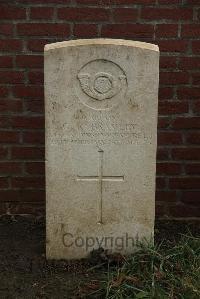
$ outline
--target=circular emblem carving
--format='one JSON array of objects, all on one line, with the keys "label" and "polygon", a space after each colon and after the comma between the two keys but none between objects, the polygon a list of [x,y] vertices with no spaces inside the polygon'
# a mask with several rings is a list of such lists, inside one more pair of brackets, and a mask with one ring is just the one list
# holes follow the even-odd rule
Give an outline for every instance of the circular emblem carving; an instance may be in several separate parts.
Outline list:
[{"label": "circular emblem carving", "polygon": [[102,72],[96,74],[94,82],[94,88],[98,94],[97,95],[97,99],[101,99],[103,98],[99,98],[99,94],[105,95],[105,98],[109,98],[108,93],[111,89],[112,91],[113,83],[114,79],[112,75]]},{"label": "circular emblem carving", "polygon": [[123,70],[116,64],[112,62],[107,60],[99,59],[100,60],[95,60],[88,63],[82,67],[77,75],[79,81],[79,85],[77,90],[79,98],[83,103],[90,107],[94,109],[107,109],[117,104],[118,100],[116,99],[123,95],[121,94],[126,91],[127,81],[126,76]]}]

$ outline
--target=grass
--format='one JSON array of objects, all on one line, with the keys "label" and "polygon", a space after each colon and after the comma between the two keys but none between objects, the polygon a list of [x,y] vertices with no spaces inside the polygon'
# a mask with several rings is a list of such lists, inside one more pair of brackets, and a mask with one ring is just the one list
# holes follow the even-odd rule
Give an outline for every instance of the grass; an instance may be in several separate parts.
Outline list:
[{"label": "grass", "polygon": [[190,232],[186,235],[181,235],[178,241],[166,240],[154,245],[150,243],[145,242],[138,244],[138,248],[137,252],[128,258],[121,258],[118,262],[111,260],[104,267],[100,269],[100,280],[91,281],[87,288],[86,284],[84,288],[88,291],[87,298],[126,299],[142,299],[196,299],[200,299],[200,238],[193,237]]}]

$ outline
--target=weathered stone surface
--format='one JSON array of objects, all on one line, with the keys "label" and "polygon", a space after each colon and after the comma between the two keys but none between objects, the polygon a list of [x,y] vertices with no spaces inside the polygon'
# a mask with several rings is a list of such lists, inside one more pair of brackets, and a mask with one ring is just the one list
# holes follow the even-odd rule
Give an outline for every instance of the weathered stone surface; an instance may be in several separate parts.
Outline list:
[{"label": "weathered stone surface", "polygon": [[63,259],[69,259],[86,257],[91,250],[101,247],[126,254],[130,253],[134,250],[131,238],[150,238],[153,233],[154,222],[156,138],[157,116],[157,102],[159,59],[159,53],[157,45],[124,40],[97,39],[69,41],[45,45],[45,98],[46,120],[46,178],[47,200],[47,258]]}]

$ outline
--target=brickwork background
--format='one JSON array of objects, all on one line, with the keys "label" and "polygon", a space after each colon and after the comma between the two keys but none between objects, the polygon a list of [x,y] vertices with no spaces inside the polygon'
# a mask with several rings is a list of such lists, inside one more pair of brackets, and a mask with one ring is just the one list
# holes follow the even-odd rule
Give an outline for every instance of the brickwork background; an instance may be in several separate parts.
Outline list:
[{"label": "brickwork background", "polygon": [[160,67],[159,111],[158,132],[157,182],[156,209],[158,217],[188,218],[200,216],[200,43],[200,0],[67,0],[28,0],[4,1],[0,0],[0,158],[0,214],[9,213],[25,214],[23,213],[43,214],[45,210],[44,149],[44,103],[43,80],[43,47],[47,43],[79,38],[88,38],[101,37],[120,38],[150,42],[158,44],[161,52]]}]

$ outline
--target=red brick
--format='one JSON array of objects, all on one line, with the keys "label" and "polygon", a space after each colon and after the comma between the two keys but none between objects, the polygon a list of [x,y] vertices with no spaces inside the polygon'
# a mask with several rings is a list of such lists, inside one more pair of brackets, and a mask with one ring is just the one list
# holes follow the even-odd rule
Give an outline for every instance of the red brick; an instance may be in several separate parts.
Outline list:
[{"label": "red brick", "polygon": [[0,143],[18,143],[19,141],[19,133],[17,132],[11,131],[7,131],[3,130],[5,131],[0,131]]},{"label": "red brick", "polygon": [[[44,46],[49,43],[51,43],[51,41],[46,39],[32,39],[34,40],[29,40],[27,43],[27,48],[32,51],[35,52],[43,52],[44,50]],[[52,43],[54,42],[53,40]]]},{"label": "red brick", "polygon": [[[43,63],[35,57],[42,57],[45,44],[59,41],[69,38],[70,34],[77,38],[84,38],[99,37],[99,30],[102,26],[102,36],[106,37],[134,39],[149,42],[159,43],[161,51],[160,66],[161,71],[160,80],[159,98],[161,102],[159,106],[160,113],[167,116],[159,117],[158,127],[161,129],[158,133],[158,157],[160,161],[157,166],[158,174],[157,185],[158,189],[156,197],[158,203],[156,207],[159,216],[169,215],[173,217],[195,217],[197,209],[190,209],[191,205],[199,205],[199,186],[197,191],[188,191],[182,187],[177,189],[168,190],[168,180],[175,176],[174,179],[190,178],[196,181],[200,176],[199,146],[200,140],[198,114],[200,118],[200,92],[199,57],[191,54],[200,54],[200,44],[197,33],[199,26],[197,20],[192,20],[192,14],[193,7],[187,4],[200,4],[195,0],[188,0],[182,8],[182,0],[77,0],[72,7],[67,0],[34,0],[34,5],[32,0],[18,0],[17,5],[9,6],[5,0],[5,7],[26,10],[25,4],[29,4],[30,14],[30,20],[17,22],[13,26],[14,17],[0,25],[0,34],[5,37],[0,43],[0,48],[5,55],[0,57],[1,76],[0,82],[9,85],[0,87],[1,96],[0,101],[1,124],[5,129],[0,130],[0,141],[3,146],[0,149],[0,173],[10,175],[24,175],[24,177],[13,178],[12,182],[18,190],[0,190],[0,196],[4,202],[10,202],[10,213],[41,213],[43,208],[38,201],[44,201],[45,197],[44,190],[30,190],[34,188],[42,188],[39,175],[44,175],[44,162],[39,162],[44,160],[44,131],[40,124],[32,122],[39,117],[42,125],[44,108],[43,93]],[[79,18],[73,25],[73,33],[67,20],[59,23],[44,21],[52,18],[55,10],[71,12],[66,18]],[[146,24],[137,19],[137,14],[141,9],[144,13],[145,9],[156,14],[154,20],[149,14]],[[194,40],[178,39],[178,26],[182,26],[182,34],[186,33]],[[91,11],[106,11],[106,20],[101,19],[103,15],[91,14]],[[183,203],[188,205],[174,205],[175,201],[180,201],[180,196]],[[174,113],[184,114],[190,112],[191,114],[174,117]],[[1,207],[0,213],[6,212],[8,207]],[[12,39],[15,25],[17,31],[14,39]],[[6,182],[6,188],[10,188],[7,177]],[[21,72],[21,68],[25,68],[26,73]],[[7,142],[14,145],[8,145],[9,149],[8,153]],[[19,34],[24,38],[18,39]],[[151,8],[150,4],[157,4]],[[31,55],[31,51],[38,55]],[[76,3],[83,5],[77,7]],[[179,86],[186,83],[186,86]],[[187,110],[190,104],[190,111]],[[188,181],[187,186],[192,182]],[[19,190],[24,188],[29,190]],[[185,13],[181,15],[180,11]],[[186,171],[181,174],[182,170]]]},{"label": "red brick", "polygon": [[25,8],[21,8],[13,6],[6,5],[4,6],[0,6],[0,18],[3,19],[8,19],[12,20],[19,19],[25,19],[26,17],[26,10]]},{"label": "red brick", "polygon": [[181,59],[180,57],[179,68],[179,69],[183,69],[185,70],[192,69],[196,69],[200,68],[200,58],[194,57],[182,57]]},{"label": "red brick", "polygon": [[199,54],[200,52],[200,40],[195,40],[197,41],[193,41],[192,44],[192,50],[194,54]]},{"label": "red brick", "polygon": [[181,174],[181,164],[175,163],[170,163],[165,162],[161,163],[157,163],[157,175],[172,175]]},{"label": "red brick", "polygon": [[43,66],[43,56],[33,55],[17,55],[16,58],[16,65],[19,67],[24,67],[29,68],[27,67],[34,68],[42,68]]},{"label": "red brick", "polygon": [[159,129],[164,128],[168,128],[171,122],[171,120],[169,118],[165,117],[158,117],[158,128],[161,128]]},{"label": "red brick", "polygon": [[162,203],[164,202],[158,203],[160,202],[156,202],[155,211],[156,218],[161,217],[166,217],[166,209],[164,204]]},{"label": "red brick", "polygon": [[186,72],[160,72],[160,84],[173,85],[181,84],[185,84],[189,83],[189,74]]},{"label": "red brick", "polygon": [[181,197],[181,201],[188,204],[200,205],[200,191],[185,191],[182,195]]},{"label": "red brick", "polygon": [[200,127],[200,117],[178,117],[174,120],[173,124],[173,128],[176,129],[199,129]]},{"label": "red brick", "polygon": [[[68,4],[72,1],[70,0],[45,0],[45,4]],[[32,4],[34,3],[35,4],[44,4],[44,0],[18,0],[18,2],[24,3],[26,4],[30,4],[28,3]]]},{"label": "red brick", "polygon": [[[20,203],[20,210],[22,210],[24,214],[30,214],[41,217],[41,215],[44,215],[45,213],[45,205],[40,203],[31,203],[31,205],[24,203]],[[59,0],[55,0],[57,1]]]},{"label": "red brick", "polygon": [[166,115],[171,114],[169,115],[175,114],[179,114],[188,113],[189,109],[189,107],[188,102],[180,101],[160,101],[159,104],[159,114],[162,115]]},{"label": "red brick", "polygon": [[53,13],[54,11],[53,7],[32,7],[30,13],[31,20],[32,19],[51,19],[53,17]]},{"label": "red brick", "polygon": [[0,187],[1,189],[8,188],[9,184],[8,186],[8,178],[2,177],[0,177]]},{"label": "red brick", "polygon": [[39,174],[44,175],[45,171],[45,166],[44,162],[30,162],[25,164],[25,169],[26,173],[35,175]]},{"label": "red brick", "polygon": [[186,51],[188,46],[188,42],[184,40],[159,40],[155,43],[157,43],[161,52],[184,52]]},{"label": "red brick", "polygon": [[129,4],[142,4],[144,5],[155,4],[155,1],[157,0],[107,0],[110,1],[111,4],[115,4],[119,5],[122,4],[120,5]]},{"label": "red brick", "polygon": [[169,37],[178,37],[178,24],[157,24],[156,27],[156,38]]},{"label": "red brick", "polygon": [[44,158],[44,148],[42,147],[13,147],[11,150],[11,155],[12,159],[27,160],[40,160]]},{"label": "red brick", "polygon": [[113,15],[114,21],[119,22],[133,22],[137,20],[138,16],[138,10],[133,8],[115,8],[117,9],[113,9]]},{"label": "red brick", "polygon": [[[6,202],[18,202],[16,201],[23,202],[40,202],[45,200],[45,192],[42,190],[26,190],[20,189],[22,190],[2,190],[0,191],[0,195],[1,201]],[[22,213],[22,211],[21,209],[17,212]]]},{"label": "red brick", "polygon": [[22,49],[22,41],[17,39],[1,39],[0,42],[0,51],[12,52],[19,51]]},{"label": "red brick", "polygon": [[195,38],[200,35],[200,25],[198,24],[184,24],[186,25],[182,25],[182,27],[181,36],[184,37]]},{"label": "red brick", "polygon": [[194,4],[199,5],[199,0],[187,0],[187,4]]},{"label": "red brick", "polygon": [[156,2],[156,0],[114,0],[112,1],[116,4],[140,4],[144,5],[155,4]]},{"label": "red brick", "polygon": [[44,134],[44,132],[40,132],[36,131],[38,132],[24,132],[23,135],[23,143],[38,144],[44,144],[45,139]]},{"label": "red brick", "polygon": [[188,144],[200,144],[200,132],[191,132],[186,135],[186,140]]},{"label": "red brick", "polygon": [[0,147],[0,158],[2,159],[6,159],[8,155],[8,149],[5,147]]},{"label": "red brick", "polygon": [[160,160],[167,160],[169,157],[169,153],[167,149],[162,148],[158,148],[157,151],[157,159]]},{"label": "red brick", "polygon": [[179,87],[177,91],[178,98],[181,99],[200,99],[200,88],[188,87]]},{"label": "red brick", "polygon": [[26,101],[26,111],[36,113],[43,113],[44,111],[44,101],[32,100],[34,101]]},{"label": "red brick", "polygon": [[162,132],[158,132],[158,144],[161,145],[165,145],[178,144],[182,144],[183,140],[182,142],[182,134],[180,132],[176,132],[170,131],[172,132],[166,131]]},{"label": "red brick", "polygon": [[200,73],[193,73],[192,75],[191,73],[192,83],[194,85],[200,85]]},{"label": "red brick", "polygon": [[32,129],[37,129],[44,128],[44,117],[38,117],[40,116],[35,117],[25,116],[13,116],[11,120],[11,124],[13,128],[17,128]]},{"label": "red brick", "polygon": [[194,103],[193,106],[193,111],[194,113],[199,114],[200,112],[200,101],[198,101]]},{"label": "red brick", "polygon": [[0,127],[2,128],[6,128],[10,126],[10,118],[7,116],[1,116],[0,114]]},{"label": "red brick", "polygon": [[20,85],[13,87],[13,91],[15,96],[17,97],[28,98],[43,98],[44,96],[44,92],[43,87],[37,86],[37,88],[34,86],[27,86]]},{"label": "red brick", "polygon": [[187,205],[183,205],[179,204],[180,205],[172,206],[170,208],[170,213],[172,217],[182,218],[193,217],[199,217],[200,215],[200,209],[195,208],[197,207],[192,207]]},{"label": "red brick", "polygon": [[90,5],[88,4],[99,5],[104,5],[102,4],[109,5],[123,5],[140,4],[147,5],[151,4],[155,4],[156,0],[77,0],[75,1],[79,4],[85,5],[83,4]]},{"label": "red brick", "polygon": [[35,71],[33,72],[29,72],[28,77],[29,79],[29,83],[32,84],[40,84],[40,85],[44,83],[44,73],[42,72]]},{"label": "red brick", "polygon": [[[29,214],[37,217],[38,216],[40,217],[45,214],[45,206],[40,203],[32,203],[34,202],[29,203],[25,203],[21,202],[19,203],[12,202],[9,206],[9,214],[12,215],[19,215],[20,213],[23,215],[29,215]],[[5,208],[3,206],[2,210],[7,214],[8,213],[7,210],[8,210],[5,205]],[[24,0],[20,0],[22,1]],[[29,191],[31,191],[30,189]],[[1,208],[1,204],[0,206]],[[3,209],[4,208],[4,211]]]},{"label": "red brick", "polygon": [[3,86],[0,86],[0,94],[1,98],[4,97],[6,97],[8,94],[8,88]]},{"label": "red brick", "polygon": [[173,95],[174,91],[172,87],[160,87],[159,90],[159,100],[165,100],[169,99],[169,100],[173,98]]},{"label": "red brick", "polygon": [[13,58],[9,56],[0,56],[0,68],[11,68],[13,65]]},{"label": "red brick", "polygon": [[22,215],[26,215],[30,214],[36,216],[41,216],[41,211],[45,212],[44,209],[42,211],[41,204],[31,203],[12,202],[8,203],[4,202],[0,202],[0,213],[3,215],[19,215],[20,211]]},{"label": "red brick", "polygon": [[22,105],[22,101],[18,100],[8,99],[0,99],[0,112],[6,113],[11,112],[21,112],[23,108]]},{"label": "red brick", "polygon": [[153,25],[149,24],[110,24],[106,25],[103,25],[102,30],[102,37],[130,38],[153,38]]},{"label": "red brick", "polygon": [[0,162],[0,172],[1,176],[3,174],[21,174],[22,170],[21,163],[15,162]]},{"label": "red brick", "polygon": [[169,56],[161,56],[160,59],[160,68],[168,69],[170,68],[175,69],[177,65],[177,57]]},{"label": "red brick", "polygon": [[69,8],[58,8],[58,18],[60,19],[64,19],[68,21],[85,21],[83,22],[90,21],[98,22],[101,21],[108,21],[110,17],[110,15],[109,10],[102,8],[77,8],[71,7]]},{"label": "red brick", "polygon": [[93,24],[74,24],[74,36],[81,38],[86,37],[97,37],[98,35],[98,29],[97,25]]},{"label": "red brick", "polygon": [[166,186],[166,182],[165,178],[161,177],[157,177],[156,180],[156,185],[157,189],[164,189]]},{"label": "red brick", "polygon": [[186,160],[184,161],[189,160],[200,160],[200,152],[199,148],[194,148],[189,147],[185,148],[176,148],[172,149],[171,155],[172,153],[172,158],[175,160]]},{"label": "red brick", "polygon": [[165,19],[174,20],[192,20],[193,14],[193,10],[188,8],[144,8],[142,9],[141,18],[153,20],[161,20]]},{"label": "red brick", "polygon": [[169,5],[172,4],[177,4],[181,3],[182,0],[158,0],[158,4],[166,4],[164,5],[169,4]]},{"label": "red brick", "polygon": [[13,24],[0,24],[0,34],[2,35],[6,35],[6,36],[14,34],[13,33]]},{"label": "red brick", "polygon": [[111,4],[107,2],[110,0],[76,0],[77,5],[78,4],[85,5],[100,5],[100,6],[104,4]]},{"label": "red brick", "polygon": [[175,201],[176,201],[177,197],[176,191],[168,191],[164,190],[166,191],[157,191],[156,194],[156,201],[170,202]]},{"label": "red brick", "polygon": [[170,189],[198,189],[200,184],[200,177],[184,177],[180,178],[170,178],[169,181],[169,185]]},{"label": "red brick", "polygon": [[4,83],[6,84],[11,83],[9,84],[14,84],[23,83],[24,79],[24,74],[23,72],[15,71],[0,71],[0,84]]},{"label": "red brick", "polygon": [[24,23],[22,24],[18,24],[17,27],[17,31],[19,35],[32,36],[57,36],[68,37],[70,33],[70,28],[69,24],[64,24],[38,23],[34,23],[30,24],[28,23]]},{"label": "red brick", "polygon": [[196,164],[196,163],[194,164],[186,164],[185,166],[185,170],[186,174],[193,175],[200,175],[200,164]]},{"label": "red brick", "polygon": [[32,188],[44,188],[45,183],[44,178],[45,177],[16,177],[11,179],[11,187],[14,188],[21,188],[25,189]]}]

